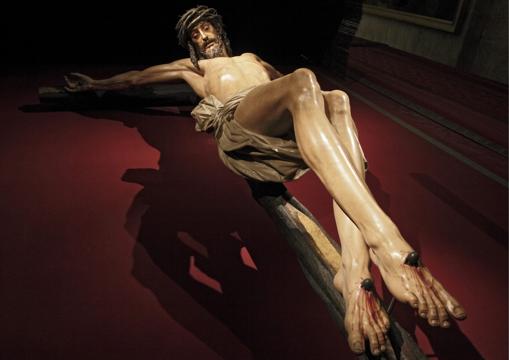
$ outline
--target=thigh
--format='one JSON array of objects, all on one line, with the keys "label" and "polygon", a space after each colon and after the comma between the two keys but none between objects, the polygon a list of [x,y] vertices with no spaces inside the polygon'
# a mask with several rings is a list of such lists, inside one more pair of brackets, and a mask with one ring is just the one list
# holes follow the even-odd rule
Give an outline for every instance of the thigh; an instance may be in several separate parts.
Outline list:
[{"label": "thigh", "polygon": [[291,115],[288,110],[287,98],[290,87],[290,76],[288,75],[258,86],[248,93],[238,106],[234,115],[235,120],[246,129],[263,135],[274,136],[281,136],[288,133],[293,127]]}]

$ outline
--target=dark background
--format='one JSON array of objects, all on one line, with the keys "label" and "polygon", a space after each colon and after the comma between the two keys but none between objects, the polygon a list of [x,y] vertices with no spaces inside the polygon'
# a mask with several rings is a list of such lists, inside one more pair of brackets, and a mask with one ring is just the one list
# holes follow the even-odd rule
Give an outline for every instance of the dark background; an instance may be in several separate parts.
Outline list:
[{"label": "dark background", "polygon": [[[164,2],[144,1],[136,3],[114,5],[103,2],[69,2],[61,5],[39,4],[34,5],[18,4],[9,13],[5,13],[1,31],[3,38],[4,55],[2,61],[11,65],[20,64],[75,64],[80,63],[103,64],[147,64],[164,62],[187,56],[187,51],[178,47],[174,27],[179,15],[198,4],[193,1]],[[258,1],[207,1],[206,5],[216,8],[222,16],[235,54],[250,51],[275,64],[294,64],[304,56],[314,62],[318,62],[334,37],[341,20],[344,1],[321,1],[299,6],[294,2]]]}]

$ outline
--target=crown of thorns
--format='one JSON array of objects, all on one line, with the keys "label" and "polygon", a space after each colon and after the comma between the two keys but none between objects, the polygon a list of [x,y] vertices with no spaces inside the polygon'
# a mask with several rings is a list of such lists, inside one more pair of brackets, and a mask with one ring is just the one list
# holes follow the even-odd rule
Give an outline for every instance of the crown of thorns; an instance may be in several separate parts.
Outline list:
[{"label": "crown of thorns", "polygon": [[188,40],[189,33],[199,22],[204,21],[208,21],[212,23],[217,27],[223,28],[224,26],[222,21],[222,17],[217,13],[216,9],[207,7],[207,6],[200,5],[187,11],[182,15],[177,23],[175,28],[177,31],[178,44],[186,48]]}]

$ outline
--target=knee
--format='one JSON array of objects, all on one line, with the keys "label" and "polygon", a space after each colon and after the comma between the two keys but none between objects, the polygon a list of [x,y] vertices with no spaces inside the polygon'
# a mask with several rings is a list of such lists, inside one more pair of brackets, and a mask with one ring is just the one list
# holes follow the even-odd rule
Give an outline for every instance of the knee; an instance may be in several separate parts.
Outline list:
[{"label": "knee", "polygon": [[336,111],[346,111],[349,109],[350,105],[348,94],[343,91],[339,90],[333,90],[326,94],[328,104]]},{"label": "knee", "polygon": [[292,81],[292,87],[291,92],[295,99],[297,99],[301,101],[305,101],[309,98],[317,98],[321,90],[315,75],[311,70],[304,68],[299,68],[293,72],[291,77]]}]

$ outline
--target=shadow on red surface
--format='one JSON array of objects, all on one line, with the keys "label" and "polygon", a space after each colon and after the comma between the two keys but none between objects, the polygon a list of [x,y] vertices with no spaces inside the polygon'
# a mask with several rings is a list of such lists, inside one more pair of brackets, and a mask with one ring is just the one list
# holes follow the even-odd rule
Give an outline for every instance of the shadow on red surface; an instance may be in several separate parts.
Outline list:
[{"label": "shadow on red surface", "polygon": [[[221,167],[212,138],[207,136],[188,136],[190,120],[162,110],[146,110],[139,112],[82,113],[86,116],[121,121],[128,126],[136,128],[147,143],[161,152],[159,170],[141,169],[128,169],[122,180],[140,184],[144,187],[134,198],[127,215],[126,228],[137,241],[133,251],[133,275],[143,286],[152,291],[169,315],[224,358],[235,358],[238,350],[224,336],[193,315],[197,305],[203,308],[231,331],[256,359],[328,358],[334,354],[348,354],[344,340],[338,340],[338,331],[329,318],[324,325],[324,308],[309,290],[296,262],[265,213],[255,204],[244,181],[226,171],[217,171]],[[482,358],[474,346],[454,322],[449,330],[433,329],[416,317],[406,305],[399,305],[394,316],[412,334],[418,327],[425,333],[434,351],[434,355],[441,359],[465,358],[472,359]],[[367,182],[383,208],[390,209],[390,195],[382,190],[379,180],[372,173],[368,173]],[[415,173],[415,179],[445,201],[451,201],[450,196],[425,176]],[[488,232],[498,240],[504,231],[481,218],[477,223],[480,229]],[[240,254],[246,247],[252,255],[258,270],[246,265]],[[454,207],[471,220],[473,210],[456,201]],[[309,308],[320,307],[320,317],[310,313]],[[181,289],[192,298],[179,296]],[[413,241],[413,246],[419,251],[419,244]],[[389,295],[384,288],[386,300]]]}]

